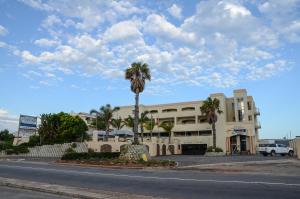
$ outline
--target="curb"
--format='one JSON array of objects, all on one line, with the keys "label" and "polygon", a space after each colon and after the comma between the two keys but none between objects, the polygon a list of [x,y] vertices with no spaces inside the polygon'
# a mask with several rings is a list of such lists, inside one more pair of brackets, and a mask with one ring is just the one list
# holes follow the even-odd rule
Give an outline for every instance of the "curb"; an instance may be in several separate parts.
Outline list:
[{"label": "curb", "polygon": [[129,199],[127,198],[136,199],[140,198],[143,199],[153,199],[156,197],[138,195],[132,194],[123,193],[97,190],[92,190],[85,188],[73,187],[57,185],[53,184],[49,184],[37,182],[28,181],[24,180],[14,179],[0,177],[0,186],[3,186],[28,190],[58,195],[70,197],[74,198],[87,199]]}]

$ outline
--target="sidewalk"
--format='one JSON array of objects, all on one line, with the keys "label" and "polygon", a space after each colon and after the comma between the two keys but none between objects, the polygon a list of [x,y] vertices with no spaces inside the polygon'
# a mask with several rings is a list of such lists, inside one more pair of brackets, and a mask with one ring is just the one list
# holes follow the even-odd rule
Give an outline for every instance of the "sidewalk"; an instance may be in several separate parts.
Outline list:
[{"label": "sidewalk", "polygon": [[196,170],[200,171],[223,172],[237,172],[242,173],[265,174],[271,175],[290,176],[300,176],[300,161],[296,159],[280,159],[276,160],[254,161],[237,162],[223,163],[203,164],[195,165],[183,166],[176,168],[179,170]]},{"label": "sidewalk", "polygon": [[159,199],[149,196],[138,195],[132,194],[114,192],[99,190],[93,190],[84,188],[64,186],[59,185],[42,183],[16,179],[12,179],[0,177],[0,186],[4,186],[9,187],[22,189],[36,191],[45,193],[49,193],[59,195],[66,196],[74,198],[87,199]]}]

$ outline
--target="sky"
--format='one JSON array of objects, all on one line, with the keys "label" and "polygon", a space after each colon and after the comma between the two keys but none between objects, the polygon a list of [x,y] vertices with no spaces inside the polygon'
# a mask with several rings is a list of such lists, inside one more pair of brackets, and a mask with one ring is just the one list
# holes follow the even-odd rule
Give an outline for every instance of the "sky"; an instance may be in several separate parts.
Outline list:
[{"label": "sky", "polygon": [[152,74],[152,82],[147,82],[145,90],[141,95],[141,104],[151,104],[201,100],[213,93],[223,93],[229,97],[233,95],[233,89],[247,88],[248,95],[252,95],[261,113],[259,120],[261,124],[260,138],[281,138],[291,132],[293,137],[300,134],[299,116],[300,82],[300,0],[208,0],[163,1],[153,0],[110,1],[78,0],[63,1],[59,0],[0,0],[0,129],[16,130],[19,114],[38,115],[43,113],[66,112],[88,112],[93,109],[109,103],[115,106],[129,105],[134,103],[134,98],[128,81],[124,80],[124,70],[133,62],[139,61],[148,63]]}]

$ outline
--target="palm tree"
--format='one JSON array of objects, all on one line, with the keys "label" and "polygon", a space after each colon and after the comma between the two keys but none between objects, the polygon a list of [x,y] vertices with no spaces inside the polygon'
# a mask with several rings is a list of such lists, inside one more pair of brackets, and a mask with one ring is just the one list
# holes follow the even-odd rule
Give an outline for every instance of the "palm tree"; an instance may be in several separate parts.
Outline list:
[{"label": "palm tree", "polygon": [[106,104],[106,106],[101,106],[100,110],[98,111],[94,109],[93,108],[90,112],[90,114],[95,114],[99,116],[102,120],[104,124],[105,128],[106,136],[105,136],[107,141],[108,138],[110,127],[112,120],[113,114],[114,112],[119,110],[121,108],[117,107],[112,108],[110,104]]},{"label": "palm tree", "polygon": [[170,121],[166,121],[168,122],[164,122],[159,125],[159,127],[163,128],[165,132],[167,132],[169,135],[169,144],[171,141],[171,136],[172,130],[174,126],[174,123]]},{"label": "palm tree", "polygon": [[113,127],[117,129],[118,130],[122,129],[125,124],[120,116],[118,119],[112,119],[111,123]]},{"label": "palm tree", "polygon": [[151,118],[151,119],[145,122],[144,126],[146,129],[146,130],[150,131],[150,137],[152,137],[152,133],[155,126],[155,122],[154,119]]},{"label": "palm tree", "polygon": [[135,62],[131,64],[131,67],[127,68],[125,72],[125,79],[130,80],[131,86],[131,91],[135,93],[135,102],[134,121],[134,143],[138,145],[138,133],[139,113],[139,93],[143,92],[145,85],[145,81],[147,80],[151,81],[151,75],[147,63]]},{"label": "palm tree", "polygon": [[141,132],[141,138],[143,143],[143,139],[144,135],[143,136],[144,130],[144,126],[147,121],[149,121],[149,118],[147,116],[149,112],[150,111],[145,111],[141,113],[141,116],[139,120]]},{"label": "palm tree", "polygon": [[223,112],[220,109],[220,102],[219,100],[215,98],[213,99],[209,97],[208,96],[207,100],[203,101],[203,105],[200,107],[201,113],[205,115],[207,120],[210,125],[212,125],[213,137],[213,148],[216,148],[216,131],[215,124],[217,121],[217,113],[220,114]]},{"label": "palm tree", "polygon": [[125,125],[133,130],[134,124],[134,118],[130,115],[129,114],[127,119],[126,117],[123,122],[124,122]]}]

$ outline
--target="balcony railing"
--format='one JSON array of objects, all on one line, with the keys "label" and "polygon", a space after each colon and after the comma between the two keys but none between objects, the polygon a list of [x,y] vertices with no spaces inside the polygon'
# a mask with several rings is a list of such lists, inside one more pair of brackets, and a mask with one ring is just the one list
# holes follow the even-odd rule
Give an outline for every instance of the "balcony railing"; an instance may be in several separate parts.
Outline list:
[{"label": "balcony railing", "polygon": [[256,122],[255,127],[257,129],[261,129],[261,125],[260,122]]},{"label": "balcony railing", "polygon": [[260,115],[260,111],[259,108],[256,108],[254,111],[255,116],[256,115]]}]

